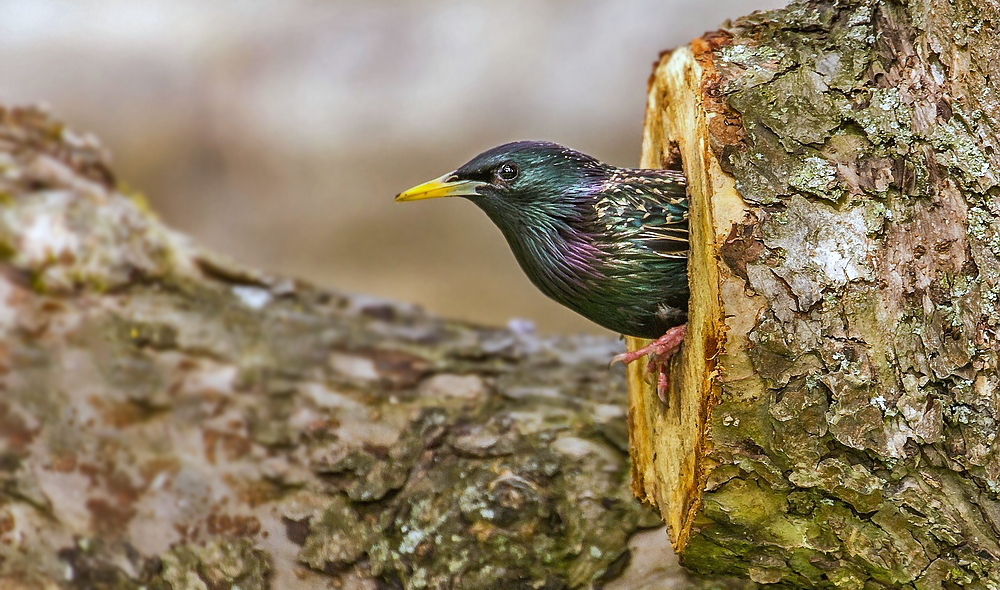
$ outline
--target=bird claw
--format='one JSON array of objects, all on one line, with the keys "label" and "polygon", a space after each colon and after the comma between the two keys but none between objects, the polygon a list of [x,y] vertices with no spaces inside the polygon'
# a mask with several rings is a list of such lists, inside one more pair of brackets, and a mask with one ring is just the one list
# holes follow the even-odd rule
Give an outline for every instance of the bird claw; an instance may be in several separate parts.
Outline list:
[{"label": "bird claw", "polygon": [[637,350],[616,355],[612,359],[610,364],[621,363],[627,365],[645,356],[649,357],[645,370],[646,377],[656,372],[657,378],[657,394],[662,403],[667,404],[666,394],[669,384],[663,369],[679,348],[684,339],[686,331],[686,323],[669,329],[664,335],[647,346]]},{"label": "bird claw", "polygon": [[609,368],[614,366],[616,363],[620,363],[627,366],[627,365],[648,353],[647,348],[649,347],[645,347],[635,351],[621,353],[613,356],[609,364]]},{"label": "bird claw", "polygon": [[662,367],[659,366],[657,382],[657,395],[663,405],[668,406],[667,392],[669,385],[666,374]]}]

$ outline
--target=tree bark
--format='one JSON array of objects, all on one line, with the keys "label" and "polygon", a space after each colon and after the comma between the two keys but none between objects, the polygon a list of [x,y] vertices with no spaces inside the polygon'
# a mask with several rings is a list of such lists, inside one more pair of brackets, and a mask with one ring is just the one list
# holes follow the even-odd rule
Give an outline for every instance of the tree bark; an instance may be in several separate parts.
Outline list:
[{"label": "tree bark", "polygon": [[636,366],[630,373],[630,419],[635,493],[659,506],[684,565],[697,571],[745,575],[758,582],[810,588],[997,588],[1000,580],[1000,466],[997,328],[1000,323],[1000,188],[999,7],[988,1],[913,0],[906,2],[837,1],[797,2],[782,10],[752,15],[662,57],[651,79],[642,164],[654,168],[682,163],[691,187],[691,318],[684,350],[672,364],[669,406],[661,405]]},{"label": "tree bark", "polygon": [[203,250],[158,222],[139,196],[119,187],[95,142],[69,131],[36,109],[0,109],[0,588],[310,589],[315,588],[646,588],[699,586],[664,560],[659,518],[628,493],[625,377],[606,368],[619,343],[601,338],[540,338],[525,330],[484,328],[430,317],[411,306],[337,294],[243,268]]}]

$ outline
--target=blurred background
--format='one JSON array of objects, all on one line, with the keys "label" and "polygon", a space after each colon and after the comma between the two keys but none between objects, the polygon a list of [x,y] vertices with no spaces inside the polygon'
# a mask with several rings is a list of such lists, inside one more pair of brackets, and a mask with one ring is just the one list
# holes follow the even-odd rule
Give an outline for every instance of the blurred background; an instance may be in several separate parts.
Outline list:
[{"label": "blurred background", "polygon": [[639,155],[647,79],[660,51],[683,44],[732,17],[785,4],[783,0],[508,0],[504,2],[372,0],[2,0],[0,12],[0,103],[11,104],[44,102],[75,130],[95,133],[112,153],[119,179],[146,195],[163,219],[207,245],[245,263],[338,289],[417,303],[442,315],[498,325],[516,317],[533,321],[541,332],[602,332],[599,328],[546,299],[523,277],[500,234],[473,204],[456,199],[394,205],[394,194],[453,169],[486,148],[514,139],[545,139],[563,143],[617,165],[636,165]]}]

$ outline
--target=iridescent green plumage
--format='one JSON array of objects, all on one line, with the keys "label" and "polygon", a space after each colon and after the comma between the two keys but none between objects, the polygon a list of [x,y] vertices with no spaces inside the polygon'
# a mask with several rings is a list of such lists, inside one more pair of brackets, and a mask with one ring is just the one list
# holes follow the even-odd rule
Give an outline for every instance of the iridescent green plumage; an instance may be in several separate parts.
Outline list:
[{"label": "iridescent green plumage", "polygon": [[455,171],[397,196],[397,201],[446,196],[464,196],[480,207],[502,231],[517,261],[533,283],[549,297],[605,327],[627,335],[653,338],[686,321],[687,297],[688,204],[683,174],[675,171],[620,168],[606,165],[587,155],[553,143],[528,141],[506,144],[484,152]]}]

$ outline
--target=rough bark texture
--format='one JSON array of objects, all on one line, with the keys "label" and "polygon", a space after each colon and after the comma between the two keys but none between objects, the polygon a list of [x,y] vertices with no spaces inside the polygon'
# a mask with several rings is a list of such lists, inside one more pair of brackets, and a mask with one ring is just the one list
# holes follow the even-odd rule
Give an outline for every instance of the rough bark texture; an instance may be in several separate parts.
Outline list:
[{"label": "rough bark texture", "polygon": [[[797,2],[782,10],[750,16],[663,57],[652,78],[644,157],[647,166],[667,165],[679,153],[692,182],[692,329],[682,357],[674,363],[671,408],[660,408],[648,386],[632,375],[632,433],[637,492],[659,504],[685,565],[699,571],[746,575],[758,582],[817,588],[1000,588],[1000,462],[997,328],[1000,323],[1000,101],[995,80],[1000,79],[1000,8],[990,1],[914,0],[909,2]],[[676,118],[687,108],[695,114],[689,121]]]},{"label": "rough bark texture", "polygon": [[523,331],[489,329],[436,319],[404,305],[348,297],[257,273],[216,258],[158,223],[139,198],[118,187],[94,141],[77,136],[35,110],[0,110],[0,521],[0,588],[194,588],[630,588],[689,587],[686,576],[663,559],[665,534],[655,514],[628,494],[624,377],[606,369],[618,343],[603,339],[543,339]]}]

